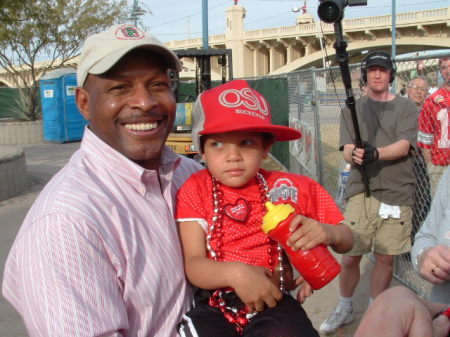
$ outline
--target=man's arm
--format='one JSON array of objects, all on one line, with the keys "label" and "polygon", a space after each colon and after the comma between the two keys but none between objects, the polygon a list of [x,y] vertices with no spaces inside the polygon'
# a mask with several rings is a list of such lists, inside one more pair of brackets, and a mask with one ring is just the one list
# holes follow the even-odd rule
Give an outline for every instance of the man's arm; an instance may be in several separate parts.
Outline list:
[{"label": "man's arm", "polygon": [[424,158],[426,163],[430,163],[432,162],[431,153],[431,149],[425,148],[421,148],[422,152]]},{"label": "man's arm", "polygon": [[410,148],[411,145],[409,141],[403,139],[384,147],[379,147],[377,148],[379,155],[379,160],[383,160],[388,161],[394,160],[407,156],[409,152]]},{"label": "man's arm", "polygon": [[411,255],[414,268],[420,273],[422,277],[432,283],[442,283],[450,281],[450,247],[443,245],[439,245],[439,239],[440,233],[445,233],[444,229],[448,222],[448,213],[450,209],[448,201],[450,197],[450,193],[448,187],[450,183],[450,168],[447,168],[441,178],[429,212],[424,222],[416,234],[413,247],[412,246]]},{"label": "man's arm", "polygon": [[14,244],[12,251],[5,266],[3,289],[4,296],[13,304],[23,319],[30,336],[60,336],[75,335],[83,337],[106,336],[121,336],[128,326],[128,316],[116,270],[118,266],[111,259],[105,248],[105,242],[85,224],[76,219],[59,215],[41,218],[20,235]]},{"label": "man's arm", "polygon": [[418,120],[418,131],[417,144],[421,147],[422,153],[426,163],[432,163],[431,152],[431,147],[434,141],[435,132],[433,127],[436,123],[435,117],[432,112],[434,110],[433,105],[434,107],[433,101],[429,96],[425,101],[424,105],[420,112]]}]

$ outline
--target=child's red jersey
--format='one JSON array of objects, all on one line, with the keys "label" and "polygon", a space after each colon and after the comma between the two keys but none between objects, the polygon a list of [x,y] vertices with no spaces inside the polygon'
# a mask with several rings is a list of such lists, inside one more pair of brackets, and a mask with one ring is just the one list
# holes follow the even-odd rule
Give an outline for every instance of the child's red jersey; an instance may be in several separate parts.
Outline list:
[{"label": "child's red jersey", "polygon": [[[261,200],[261,190],[255,178],[243,187],[233,188],[219,184],[224,194],[222,203],[222,207],[226,205],[236,205],[240,198],[245,199],[250,206],[250,212],[246,222],[239,222],[225,215],[223,216],[222,225],[221,248],[217,249],[217,239],[211,239],[211,245],[214,250],[222,252],[218,261],[237,261],[249,264],[262,266],[270,268],[268,264],[270,247],[266,235],[261,229],[262,216],[265,212]],[[327,191],[315,181],[305,176],[285,172],[260,170],[266,180],[270,191],[270,201],[277,203],[287,202],[293,205],[298,213],[317,220],[322,223],[337,224],[343,220],[342,214]],[[177,221],[198,221],[206,231],[212,222],[213,212],[212,177],[206,169],[193,174],[178,191],[176,214]],[[272,253],[276,256],[276,250]],[[277,257],[271,255],[272,259]]]}]

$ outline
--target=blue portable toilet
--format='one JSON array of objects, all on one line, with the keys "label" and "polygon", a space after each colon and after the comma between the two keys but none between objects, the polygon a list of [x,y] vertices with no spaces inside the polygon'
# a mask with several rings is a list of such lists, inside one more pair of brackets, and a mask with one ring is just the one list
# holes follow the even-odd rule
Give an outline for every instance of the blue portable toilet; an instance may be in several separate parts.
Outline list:
[{"label": "blue portable toilet", "polygon": [[76,70],[72,68],[62,68],[49,72],[40,79],[40,87],[42,111],[43,129],[44,141],[61,142],[78,141],[82,138],[85,126],[88,122],[83,117],[80,113],[76,104],[75,96],[76,82]]}]

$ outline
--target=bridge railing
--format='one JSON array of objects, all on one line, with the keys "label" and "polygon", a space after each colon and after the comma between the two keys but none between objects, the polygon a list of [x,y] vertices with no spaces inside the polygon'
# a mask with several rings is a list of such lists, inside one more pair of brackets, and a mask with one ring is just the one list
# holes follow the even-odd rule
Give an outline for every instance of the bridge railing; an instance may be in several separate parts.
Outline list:
[{"label": "bridge railing", "polygon": [[[286,26],[281,27],[244,31],[244,41],[260,40],[263,39],[271,40],[284,37],[309,36],[316,36],[321,29],[325,33],[334,33],[334,28],[333,24],[326,24],[319,22],[309,24]],[[407,25],[423,25],[429,22],[448,22],[450,7],[421,11],[397,14],[396,23],[399,27]],[[352,31],[376,29],[381,29],[391,25],[391,15],[378,16],[349,19],[344,19],[342,23],[345,31]],[[196,48],[202,45],[202,38],[192,38],[194,39],[172,41],[165,44],[170,48],[176,49],[185,48]],[[226,43],[225,34],[209,36],[209,40],[211,44]]]}]

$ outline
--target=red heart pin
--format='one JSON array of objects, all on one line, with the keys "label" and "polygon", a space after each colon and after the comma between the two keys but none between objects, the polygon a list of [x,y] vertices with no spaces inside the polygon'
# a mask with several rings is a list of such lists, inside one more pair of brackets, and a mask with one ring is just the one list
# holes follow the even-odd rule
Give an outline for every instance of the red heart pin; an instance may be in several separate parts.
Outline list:
[{"label": "red heart pin", "polygon": [[240,198],[238,199],[237,199],[235,204],[226,204],[224,207],[225,214],[232,219],[241,222],[245,222],[250,214],[251,206],[245,199],[241,198]]}]

